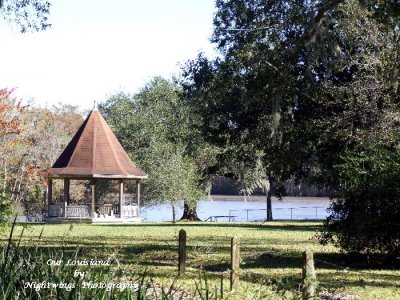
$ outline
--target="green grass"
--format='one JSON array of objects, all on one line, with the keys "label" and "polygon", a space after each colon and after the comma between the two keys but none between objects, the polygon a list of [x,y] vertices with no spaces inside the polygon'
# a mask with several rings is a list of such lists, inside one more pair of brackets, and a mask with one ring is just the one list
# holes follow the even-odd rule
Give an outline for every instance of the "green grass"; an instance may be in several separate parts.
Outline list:
[{"label": "green grass", "polygon": [[[338,292],[342,295],[353,295],[355,299],[400,299],[400,271],[395,269],[376,269],[349,262],[348,258],[333,246],[321,246],[314,236],[322,224],[315,222],[296,221],[286,222],[274,222],[268,223],[195,223],[146,223],[131,225],[88,225],[82,224],[66,225],[29,225],[24,232],[20,246],[28,248],[32,247],[60,249],[71,253],[79,249],[77,257],[82,259],[105,258],[112,255],[124,269],[132,274],[145,273],[156,283],[168,286],[174,283],[175,288],[193,292],[199,284],[205,284],[204,279],[200,281],[198,276],[207,277],[208,288],[220,294],[221,276],[223,279],[224,297],[228,299],[256,299],[298,299],[301,280],[301,255],[303,251],[310,250],[314,252],[318,283],[318,291]],[[229,294],[230,240],[235,235],[241,238],[240,290]],[[177,254],[178,234],[180,229],[185,229],[187,233],[188,254],[187,263],[187,273],[184,277],[176,279],[177,271]],[[22,226],[17,226],[15,237],[22,230]],[[7,239],[3,237],[4,245]],[[70,267],[78,270],[80,267]]]}]

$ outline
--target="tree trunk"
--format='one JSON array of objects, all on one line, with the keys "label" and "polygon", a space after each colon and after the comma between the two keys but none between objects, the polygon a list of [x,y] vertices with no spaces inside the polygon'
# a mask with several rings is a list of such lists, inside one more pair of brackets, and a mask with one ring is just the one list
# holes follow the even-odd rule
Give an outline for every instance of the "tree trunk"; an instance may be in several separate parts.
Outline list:
[{"label": "tree trunk", "polygon": [[184,205],[184,209],[182,218],[179,220],[197,221],[201,221],[201,220],[197,215],[196,208],[193,208],[189,207],[189,206],[185,200]]},{"label": "tree trunk", "polygon": [[266,221],[271,221],[273,220],[272,215],[272,193],[270,188],[267,193],[267,210]]},{"label": "tree trunk", "polygon": [[7,162],[5,159],[4,164],[4,176],[3,187],[2,196],[5,197],[5,193],[7,188]]},{"label": "tree trunk", "polygon": [[175,203],[172,203],[172,214],[173,220],[172,221],[175,225],[176,221],[176,216]]}]

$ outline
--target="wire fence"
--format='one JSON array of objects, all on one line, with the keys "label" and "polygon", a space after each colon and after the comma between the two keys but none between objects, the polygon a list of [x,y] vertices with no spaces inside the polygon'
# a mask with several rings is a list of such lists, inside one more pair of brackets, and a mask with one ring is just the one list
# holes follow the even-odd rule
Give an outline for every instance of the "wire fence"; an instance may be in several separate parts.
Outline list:
[{"label": "wire fence", "polygon": [[[273,208],[272,211],[273,219],[278,220],[318,220],[325,219],[328,215],[326,206],[305,206],[301,207],[281,207]],[[266,219],[267,208],[261,209],[233,209],[229,210],[229,214],[226,218],[230,221],[261,221]]]}]

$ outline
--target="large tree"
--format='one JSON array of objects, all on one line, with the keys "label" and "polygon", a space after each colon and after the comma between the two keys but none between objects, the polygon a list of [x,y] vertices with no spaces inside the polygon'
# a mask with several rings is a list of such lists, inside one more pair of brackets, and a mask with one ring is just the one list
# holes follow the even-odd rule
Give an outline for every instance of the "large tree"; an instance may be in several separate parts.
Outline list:
[{"label": "large tree", "polygon": [[229,166],[237,175],[241,170],[253,172],[260,157],[266,174],[263,176],[271,181],[271,186],[292,174],[299,176],[314,177],[332,185],[337,185],[339,181],[334,166],[340,162],[340,154],[361,144],[364,139],[385,139],[390,143],[391,129],[398,115],[398,12],[399,5],[394,2],[370,1],[243,1],[221,0],[216,2],[217,10],[215,15],[213,40],[220,52],[220,56],[212,62],[202,55],[186,65],[183,84],[189,95],[189,102],[203,118],[203,132],[210,142],[227,149],[226,155],[220,157],[223,166]]},{"label": "large tree", "polygon": [[[297,89],[290,81],[294,80],[297,71],[289,60],[290,52],[297,47],[298,39],[312,15],[312,8],[294,1],[289,5],[283,2],[247,1],[217,1],[217,11],[214,21],[215,26],[213,39],[222,55],[213,62],[201,55],[194,61],[188,63],[185,69],[183,85],[189,94],[188,100],[203,118],[203,132],[210,142],[227,150],[220,157],[221,161],[219,165],[226,167],[226,174],[240,179],[253,178],[250,186],[257,182],[264,182],[263,186],[267,193],[268,212],[267,219],[272,220],[271,191],[278,191],[279,183],[288,178],[294,166],[299,163],[305,151],[299,151],[298,143],[294,136],[296,132],[292,130],[294,115],[293,103]],[[254,171],[262,162],[265,175],[259,172],[260,178],[255,181]],[[271,26],[276,23],[282,23],[284,26]],[[294,26],[288,25],[290,19]],[[291,60],[296,61],[294,56]]]}]

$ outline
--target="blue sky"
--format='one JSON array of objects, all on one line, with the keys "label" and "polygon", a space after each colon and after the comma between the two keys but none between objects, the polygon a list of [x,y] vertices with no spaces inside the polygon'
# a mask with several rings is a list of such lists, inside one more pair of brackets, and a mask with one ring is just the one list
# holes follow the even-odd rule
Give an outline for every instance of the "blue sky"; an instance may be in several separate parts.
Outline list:
[{"label": "blue sky", "polygon": [[94,100],[101,103],[110,95],[121,90],[134,93],[155,75],[169,77],[179,73],[179,64],[197,56],[199,50],[213,56],[213,45],[209,42],[212,32],[212,20],[214,12],[214,0],[96,0],[53,0],[50,19],[52,27],[44,32],[20,34],[17,29],[1,20],[0,25],[0,34],[3,45],[0,49],[1,64],[0,73],[0,87],[17,88],[16,95],[26,102],[33,98],[36,105],[51,106],[59,102],[77,105],[84,109],[92,108]]}]

